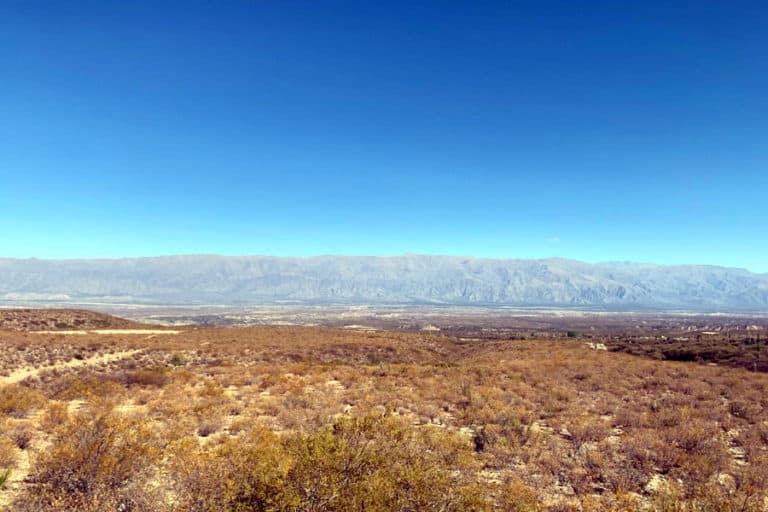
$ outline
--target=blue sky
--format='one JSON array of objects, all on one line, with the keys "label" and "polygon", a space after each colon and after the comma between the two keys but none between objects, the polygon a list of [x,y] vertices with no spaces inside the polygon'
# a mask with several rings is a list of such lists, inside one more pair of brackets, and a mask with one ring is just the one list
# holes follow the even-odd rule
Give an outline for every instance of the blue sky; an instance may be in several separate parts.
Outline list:
[{"label": "blue sky", "polygon": [[560,256],[592,261],[625,260],[665,263],[713,263],[768,272],[768,6],[763,2],[358,2],[203,2],[13,1],[0,3],[0,256],[49,258],[135,256],[190,253],[303,255],[432,253],[517,258]]}]

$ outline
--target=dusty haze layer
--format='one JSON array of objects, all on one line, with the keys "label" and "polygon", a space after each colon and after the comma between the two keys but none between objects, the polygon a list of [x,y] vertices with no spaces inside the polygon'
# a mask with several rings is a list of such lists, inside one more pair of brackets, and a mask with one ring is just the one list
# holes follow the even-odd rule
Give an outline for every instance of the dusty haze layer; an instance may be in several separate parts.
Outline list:
[{"label": "dusty haze layer", "polygon": [[741,269],[695,265],[670,266],[630,263],[609,263],[591,264],[565,259],[524,260],[467,258],[447,256],[409,255],[389,257],[324,256],[305,258],[254,256],[234,257],[198,255],[142,258],[58,260],[20,259],[0,259],[0,300],[7,303],[17,301],[83,301],[170,304],[256,304],[282,301],[324,303],[424,303],[458,305],[504,305],[573,307],[677,309],[723,311],[768,311],[768,274],[757,274]]}]

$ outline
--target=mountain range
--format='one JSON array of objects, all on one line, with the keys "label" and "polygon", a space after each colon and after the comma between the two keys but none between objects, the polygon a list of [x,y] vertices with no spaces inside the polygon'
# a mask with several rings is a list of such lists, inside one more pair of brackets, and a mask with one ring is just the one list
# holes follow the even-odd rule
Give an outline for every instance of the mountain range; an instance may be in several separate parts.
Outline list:
[{"label": "mountain range", "polygon": [[422,255],[410,255],[379,257],[345,256],[289,257],[192,255],[140,258],[51,260],[31,259],[0,259],[0,301],[111,302],[161,304],[256,304],[282,302],[306,303],[492,305],[564,307],[592,307],[613,310],[636,308],[664,310],[723,311],[768,311],[768,274],[758,274],[742,269],[700,265],[665,265],[619,262],[593,264],[559,258],[528,260]]}]

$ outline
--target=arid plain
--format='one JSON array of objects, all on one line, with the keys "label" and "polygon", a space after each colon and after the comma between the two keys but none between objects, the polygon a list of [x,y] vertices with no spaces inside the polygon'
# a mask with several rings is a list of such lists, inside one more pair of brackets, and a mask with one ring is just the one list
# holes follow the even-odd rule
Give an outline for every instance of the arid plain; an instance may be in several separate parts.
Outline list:
[{"label": "arid plain", "polygon": [[[766,511],[768,486],[768,373],[693,356],[677,362],[660,348],[630,351],[626,346],[642,344],[639,335],[620,346],[621,336],[554,329],[479,338],[436,328],[417,332],[319,327],[160,327],[82,311],[0,310],[0,483],[0,506],[13,511],[83,510],[87,511],[416,510]],[[759,354],[759,331],[730,335],[720,327],[715,337],[748,354]],[[702,339],[676,340],[657,332],[648,342],[693,346]]]}]

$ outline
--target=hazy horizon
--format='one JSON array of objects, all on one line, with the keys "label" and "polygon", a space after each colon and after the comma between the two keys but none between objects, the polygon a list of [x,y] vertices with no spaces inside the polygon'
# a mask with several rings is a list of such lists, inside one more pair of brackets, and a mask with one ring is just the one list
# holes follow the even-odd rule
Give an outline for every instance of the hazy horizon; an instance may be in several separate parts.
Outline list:
[{"label": "hazy horizon", "polygon": [[29,256],[25,257],[0,255],[0,259],[19,260],[62,261],[89,260],[117,260],[140,259],[151,259],[188,257],[252,258],[299,259],[328,258],[392,258],[413,256],[422,257],[451,258],[464,258],[476,260],[517,261],[534,261],[563,260],[591,265],[620,264],[643,265],[665,267],[715,267],[736,270],[743,270],[756,274],[768,274],[768,271],[762,272],[743,267],[706,263],[689,262],[673,263],[661,263],[650,261],[613,260],[590,261],[556,255],[528,258],[506,257],[491,257],[468,254],[444,254],[411,252],[384,254],[333,254],[335,253],[298,255],[282,254],[228,254],[212,253],[150,254],[144,255],[100,256],[46,257]]}]

